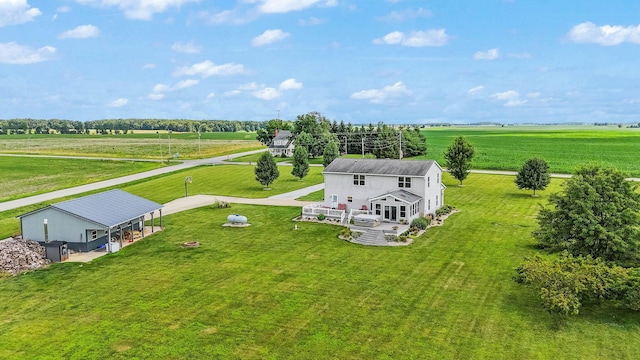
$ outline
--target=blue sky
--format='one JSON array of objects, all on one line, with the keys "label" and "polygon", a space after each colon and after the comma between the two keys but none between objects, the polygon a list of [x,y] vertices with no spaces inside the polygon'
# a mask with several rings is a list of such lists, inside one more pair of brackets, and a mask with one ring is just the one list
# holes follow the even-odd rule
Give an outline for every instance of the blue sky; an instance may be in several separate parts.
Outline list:
[{"label": "blue sky", "polygon": [[267,120],[279,116],[285,120],[315,110],[329,118],[357,124],[382,121],[389,123],[471,122],[528,123],[572,122],[640,122],[640,1],[477,0],[471,1],[347,0],[0,0],[0,118],[57,118],[83,121],[110,118],[157,118]]}]

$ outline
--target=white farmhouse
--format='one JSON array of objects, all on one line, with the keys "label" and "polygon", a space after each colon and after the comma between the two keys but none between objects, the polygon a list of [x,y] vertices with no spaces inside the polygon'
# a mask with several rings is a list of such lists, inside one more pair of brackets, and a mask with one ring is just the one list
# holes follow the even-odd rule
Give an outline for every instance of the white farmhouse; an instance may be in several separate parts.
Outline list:
[{"label": "white farmhouse", "polygon": [[294,145],[293,136],[290,131],[280,131],[276,130],[274,138],[268,147],[270,152],[272,156],[281,156],[292,157],[293,155]]},{"label": "white farmhouse", "polygon": [[348,159],[340,158],[335,160],[323,170],[325,187],[323,203],[303,210],[303,214],[322,213],[329,217],[336,217],[345,222],[349,220],[354,214],[363,214],[378,215],[380,220],[384,222],[409,222],[415,218],[435,213],[444,203],[444,191],[446,187],[442,183],[442,169],[437,162],[432,160],[424,161],[377,159]]}]

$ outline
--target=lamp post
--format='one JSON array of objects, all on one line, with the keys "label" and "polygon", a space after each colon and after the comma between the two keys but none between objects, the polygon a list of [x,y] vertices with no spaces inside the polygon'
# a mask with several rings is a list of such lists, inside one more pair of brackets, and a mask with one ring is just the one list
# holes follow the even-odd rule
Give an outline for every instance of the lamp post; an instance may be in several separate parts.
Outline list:
[{"label": "lamp post", "polygon": [[188,184],[192,182],[192,178],[191,176],[187,176],[185,179],[185,184],[184,182],[185,188],[185,197],[189,196],[188,195]]},{"label": "lamp post", "polygon": [[203,125],[204,124],[200,124],[198,128],[198,152],[199,158],[201,155],[201,129]]},{"label": "lamp post", "polygon": [[159,152],[160,150],[161,163],[163,163],[163,156],[162,152],[161,139],[159,131],[155,132],[158,134]]}]

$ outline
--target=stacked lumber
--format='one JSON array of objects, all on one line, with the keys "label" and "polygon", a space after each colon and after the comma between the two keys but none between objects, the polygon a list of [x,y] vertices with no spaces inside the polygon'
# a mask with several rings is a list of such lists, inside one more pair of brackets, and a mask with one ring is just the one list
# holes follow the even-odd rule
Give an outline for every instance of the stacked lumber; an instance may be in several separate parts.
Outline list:
[{"label": "stacked lumber", "polygon": [[0,240],[0,272],[4,272],[12,274],[16,274],[20,272],[40,268],[49,264],[50,262],[46,257],[46,249],[37,242],[29,240],[15,239]]}]

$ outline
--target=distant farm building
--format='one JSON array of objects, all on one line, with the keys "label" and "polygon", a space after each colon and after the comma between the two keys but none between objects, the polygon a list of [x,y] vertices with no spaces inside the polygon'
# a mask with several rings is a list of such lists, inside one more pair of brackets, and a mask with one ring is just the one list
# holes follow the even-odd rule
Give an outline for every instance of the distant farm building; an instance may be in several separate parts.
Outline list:
[{"label": "distant farm building", "polygon": [[275,137],[269,145],[269,150],[272,156],[279,156],[292,157],[293,155],[294,145],[293,136],[290,131],[280,131],[276,130]]}]

